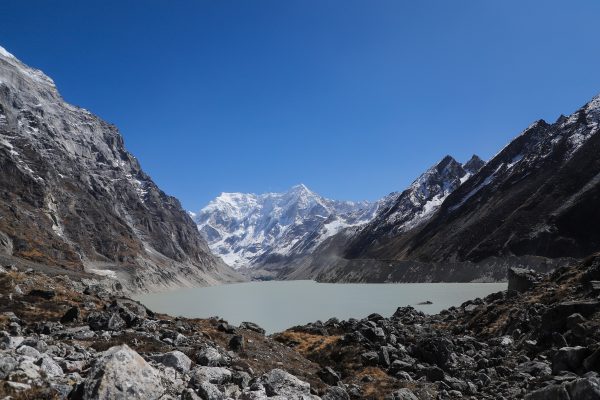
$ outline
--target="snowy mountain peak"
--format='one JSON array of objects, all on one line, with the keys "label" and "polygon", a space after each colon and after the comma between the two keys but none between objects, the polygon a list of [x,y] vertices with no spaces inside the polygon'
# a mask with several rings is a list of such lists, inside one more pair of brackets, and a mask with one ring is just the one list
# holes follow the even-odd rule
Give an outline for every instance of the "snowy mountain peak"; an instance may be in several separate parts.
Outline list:
[{"label": "snowy mountain peak", "polygon": [[267,193],[258,195],[249,193],[223,193],[193,216],[199,230],[207,240],[212,250],[233,267],[255,267],[268,262],[274,257],[292,257],[302,254],[318,245],[321,241],[347,227],[366,223],[373,217],[377,205],[369,202],[346,202],[327,199],[313,192],[305,184],[299,184],[282,193]]},{"label": "snowy mountain peak", "polygon": [[[0,45],[0,68],[2,68],[4,73],[3,79],[0,84],[4,83],[4,80],[8,80],[8,83],[18,87],[23,86],[23,80],[26,79],[30,81],[24,85],[29,87],[26,89],[37,89],[37,92],[50,90],[52,97],[60,97],[57,92],[54,81],[40,70],[27,66]],[[38,87],[41,83],[42,87]]]},{"label": "snowy mountain peak", "polygon": [[0,56],[6,58],[16,59],[16,57],[5,49],[4,47],[0,46]]}]

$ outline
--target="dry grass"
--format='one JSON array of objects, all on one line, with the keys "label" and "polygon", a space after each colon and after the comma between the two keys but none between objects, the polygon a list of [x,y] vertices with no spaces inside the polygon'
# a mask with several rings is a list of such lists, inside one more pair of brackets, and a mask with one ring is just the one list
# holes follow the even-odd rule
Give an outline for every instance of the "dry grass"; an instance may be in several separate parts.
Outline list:
[{"label": "dry grass", "polygon": [[311,334],[302,332],[290,331],[286,331],[279,334],[275,337],[275,340],[288,345],[304,356],[308,356],[314,353],[324,351],[328,346],[332,346],[340,340],[341,336],[324,336]]}]

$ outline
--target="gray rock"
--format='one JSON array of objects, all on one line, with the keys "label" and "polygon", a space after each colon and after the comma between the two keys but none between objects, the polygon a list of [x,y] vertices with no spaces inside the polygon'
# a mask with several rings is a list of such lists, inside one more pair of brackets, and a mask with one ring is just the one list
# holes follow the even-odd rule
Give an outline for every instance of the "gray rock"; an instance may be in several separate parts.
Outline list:
[{"label": "gray rock", "polygon": [[18,354],[30,357],[36,360],[41,357],[41,353],[36,349],[30,346],[26,345],[21,345],[16,351]]},{"label": "gray rock", "polygon": [[326,393],[322,396],[322,400],[350,400],[350,396],[348,394],[344,389],[340,387],[335,386],[327,389]]},{"label": "gray rock", "polygon": [[91,313],[88,317],[88,323],[91,329],[95,331],[105,330],[112,331],[118,331],[123,329],[126,325],[125,321],[121,318],[119,314],[115,313],[100,312],[96,311]]},{"label": "gray rock", "polygon": [[182,392],[181,396],[181,400],[202,400],[196,393],[194,390],[190,389],[186,389]]},{"label": "gray rock", "polygon": [[575,400],[595,400],[600,399],[600,379],[596,377],[587,378],[579,379],[573,382],[567,384],[566,387],[571,399]]},{"label": "gray rock", "polygon": [[149,400],[159,399],[165,390],[161,385],[160,377],[156,370],[149,365],[142,357],[126,345],[111,347],[93,364],[81,389],[82,400],[104,399]]},{"label": "gray rock", "polygon": [[552,360],[552,370],[553,374],[557,374],[563,371],[571,371],[575,372],[582,366],[583,362],[590,354],[589,350],[584,347],[578,346],[576,347],[563,347],[557,351]]},{"label": "gray rock", "polygon": [[549,365],[543,362],[539,361],[528,361],[517,366],[516,369],[517,371],[522,372],[529,374],[533,376],[547,376],[552,374],[552,371]]},{"label": "gray rock", "polygon": [[6,378],[17,366],[17,360],[13,357],[11,355],[5,354],[1,354],[0,357],[0,379],[6,379]]},{"label": "gray rock", "polygon": [[596,350],[589,356],[583,361],[583,366],[586,371],[596,371],[600,370],[600,350]]},{"label": "gray rock", "polygon": [[241,389],[247,388],[251,379],[251,375],[248,373],[244,371],[234,371],[232,375],[231,381],[234,383]]},{"label": "gray rock", "polygon": [[223,384],[231,382],[232,378],[232,372],[226,368],[220,367],[215,367],[201,366],[193,369],[190,374],[191,375],[191,379],[190,383],[194,386],[199,387],[199,384],[203,382],[209,382],[215,384]]},{"label": "gray rock", "polygon": [[553,385],[530,393],[525,396],[525,400],[571,400],[570,396],[564,386],[557,385]]},{"label": "gray rock", "polygon": [[508,271],[508,291],[515,291],[520,293],[525,292],[529,290],[534,287],[536,282],[539,280],[539,276],[534,271],[520,268],[511,267]]},{"label": "gray rock", "polygon": [[227,364],[227,360],[225,358],[218,350],[213,347],[209,346],[204,346],[196,355],[197,363],[204,366],[222,366]]},{"label": "gray rock", "polygon": [[41,372],[43,373],[48,377],[58,377],[64,375],[63,371],[60,365],[49,356],[45,354],[38,362],[39,367]]},{"label": "gray rock", "polygon": [[244,329],[251,330],[253,331],[264,335],[265,334],[265,330],[258,325],[252,322],[242,322],[239,326],[240,329]]},{"label": "gray rock", "polygon": [[211,383],[207,382],[201,382],[198,387],[198,392],[202,399],[207,400],[225,400],[225,395],[221,392],[217,386]]},{"label": "gray rock", "polygon": [[366,352],[361,354],[361,361],[366,365],[376,365],[379,361],[379,356],[377,352],[371,351],[370,352]]},{"label": "gray rock", "polygon": [[325,367],[317,373],[317,374],[322,381],[329,385],[335,386],[341,379],[340,375],[330,367]]},{"label": "gray rock", "polygon": [[157,361],[168,367],[171,367],[180,372],[186,372],[190,369],[192,362],[190,358],[181,351],[176,350],[166,353],[165,353],[156,358],[156,362]]},{"label": "gray rock", "polygon": [[278,369],[274,369],[260,377],[260,382],[264,387],[268,397],[277,396],[283,396],[291,400],[302,399],[302,395],[310,395],[310,385],[285,371]]},{"label": "gray rock", "polygon": [[387,398],[390,400],[418,400],[418,399],[412,391],[406,388],[402,388],[390,394]]}]

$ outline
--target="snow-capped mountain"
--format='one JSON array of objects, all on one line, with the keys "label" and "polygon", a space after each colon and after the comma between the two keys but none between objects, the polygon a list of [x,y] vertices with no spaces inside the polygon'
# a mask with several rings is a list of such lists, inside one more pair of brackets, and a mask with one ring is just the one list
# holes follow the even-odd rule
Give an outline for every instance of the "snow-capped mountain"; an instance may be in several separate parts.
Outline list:
[{"label": "snow-capped mountain", "polygon": [[407,189],[400,193],[393,193],[382,200],[380,209],[375,218],[356,234],[348,256],[353,257],[360,256],[363,249],[376,246],[379,240],[400,234],[416,227],[428,221],[439,208],[446,198],[471,176],[479,171],[485,163],[477,155],[473,155],[471,159],[463,165],[450,156],[446,156],[416,179]]},{"label": "snow-capped mountain", "polygon": [[283,258],[289,258],[308,253],[324,240],[345,228],[364,224],[372,219],[378,207],[378,203],[337,201],[324,198],[313,192],[304,185],[300,184],[283,193],[250,194],[238,193],[223,193],[196,214],[191,213],[198,226],[199,230],[209,243],[210,248],[228,264],[236,268],[245,267],[252,268]]},{"label": "snow-capped mountain", "polygon": [[86,110],[66,103],[59,94],[53,81],[41,71],[28,67],[0,46],[0,258],[22,260],[117,277],[133,289],[215,283],[238,276],[212,254],[178,200],[165,194],[141,168],[136,158],[126,150],[122,137],[117,129]]}]

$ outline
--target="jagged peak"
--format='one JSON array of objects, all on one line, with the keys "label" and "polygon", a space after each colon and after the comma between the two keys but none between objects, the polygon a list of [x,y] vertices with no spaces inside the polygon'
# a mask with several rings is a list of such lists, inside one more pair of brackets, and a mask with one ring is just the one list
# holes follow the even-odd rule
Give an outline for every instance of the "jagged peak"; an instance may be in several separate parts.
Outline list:
[{"label": "jagged peak", "polygon": [[476,173],[477,172],[485,165],[485,161],[482,160],[478,155],[474,154],[467,162],[463,164],[463,168],[468,172],[472,174]]},{"label": "jagged peak", "polygon": [[301,183],[291,187],[291,188],[289,191],[289,193],[299,193],[314,194],[314,192],[309,189],[305,184]]},{"label": "jagged peak", "polygon": [[586,104],[585,109],[587,112],[594,110],[600,110],[600,94],[599,94],[595,96]]}]

